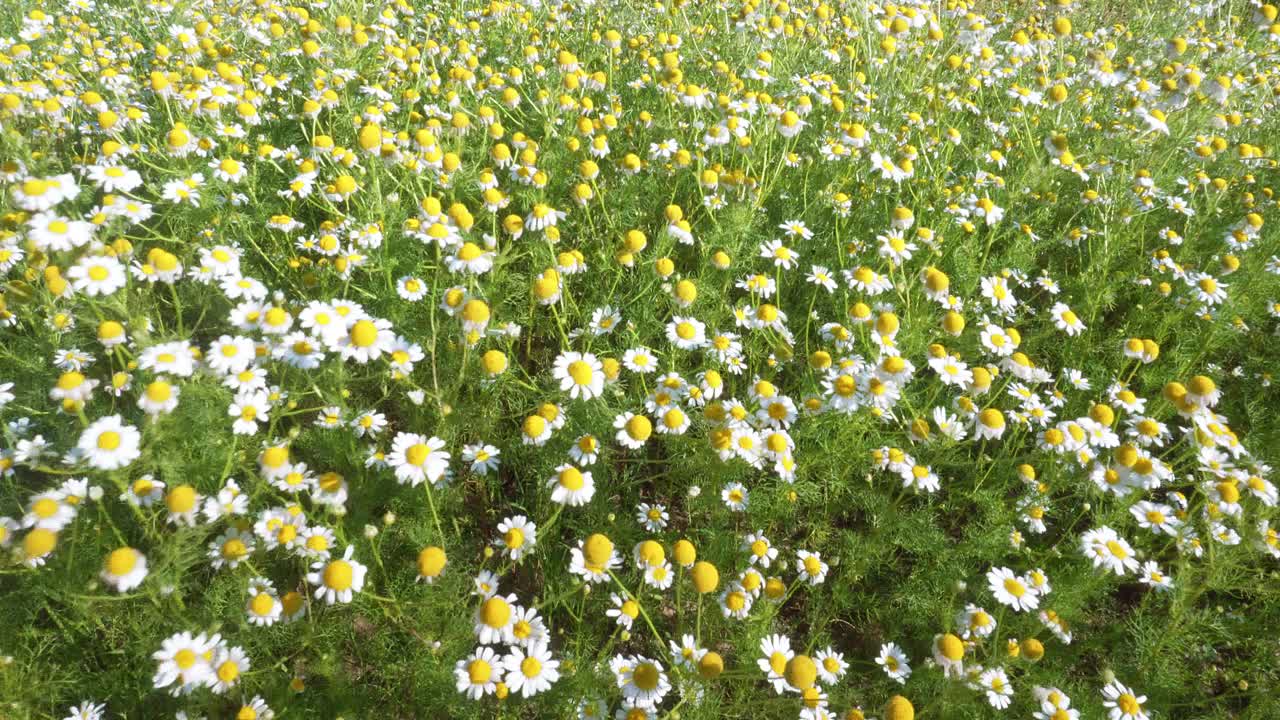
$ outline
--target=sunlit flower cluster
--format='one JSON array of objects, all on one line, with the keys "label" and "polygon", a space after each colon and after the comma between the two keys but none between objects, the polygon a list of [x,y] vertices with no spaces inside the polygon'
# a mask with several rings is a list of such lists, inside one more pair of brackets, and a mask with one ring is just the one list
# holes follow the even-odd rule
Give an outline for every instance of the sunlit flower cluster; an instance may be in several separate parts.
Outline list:
[{"label": "sunlit flower cluster", "polygon": [[[367,672],[353,657],[391,647],[414,662],[413,687],[453,690],[430,708],[518,706],[503,715],[651,720],[689,714],[905,720],[956,704],[1044,720],[1144,720],[1188,704],[1091,627],[1121,602],[1182,619],[1197,602],[1234,603],[1280,559],[1270,368],[1280,321],[1280,244],[1275,242],[1280,30],[1275,4],[1187,0],[1107,11],[1064,0],[998,11],[973,2],[514,3],[139,3],[134,12],[81,0],[13,13],[0,49],[0,497],[0,544],[27,626],[82,644],[95,674],[130,676],[150,657],[152,682],[103,699],[163,696],[165,712],[269,719],[296,695],[300,716],[342,708],[302,679]],[[103,702],[62,696],[70,681],[36,686],[72,718],[106,718]],[[66,661],[24,635],[3,649],[40,668]]]}]

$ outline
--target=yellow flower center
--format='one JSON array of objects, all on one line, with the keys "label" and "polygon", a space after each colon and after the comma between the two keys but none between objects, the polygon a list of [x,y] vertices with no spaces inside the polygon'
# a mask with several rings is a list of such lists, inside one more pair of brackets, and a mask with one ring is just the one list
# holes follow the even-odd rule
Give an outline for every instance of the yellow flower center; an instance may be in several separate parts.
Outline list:
[{"label": "yellow flower center", "polygon": [[236,560],[243,557],[248,554],[248,549],[245,543],[238,538],[233,538],[225,541],[221,549],[222,558],[229,560]]},{"label": "yellow flower center", "polygon": [[480,247],[471,242],[467,242],[460,247],[457,254],[458,259],[468,263],[480,257],[483,253]]},{"label": "yellow flower center", "polygon": [[107,573],[113,576],[118,577],[126,576],[133,571],[137,564],[138,558],[138,553],[134,550],[130,548],[120,548],[110,553],[106,561],[106,567]]},{"label": "yellow flower center", "polygon": [[577,468],[571,467],[567,467],[559,473],[558,483],[566,489],[572,491],[580,490],[584,485],[584,478],[581,472]]},{"label": "yellow flower center", "polygon": [[375,324],[371,320],[363,319],[356,322],[351,329],[350,338],[353,345],[363,348],[372,347],[377,340],[378,330]]},{"label": "yellow flower center", "polygon": [[1020,598],[1024,596],[1026,592],[1026,588],[1023,583],[1013,578],[1005,579],[1003,585],[1007,592],[1008,592],[1016,598]]},{"label": "yellow flower center", "polygon": [[590,383],[593,375],[591,366],[585,361],[578,360],[569,364],[568,369],[568,373],[572,379],[577,385],[584,386]]},{"label": "yellow flower center", "polygon": [[225,684],[233,683],[238,677],[240,673],[238,665],[233,661],[228,660],[221,664],[217,669],[216,673],[219,680]]},{"label": "yellow flower center", "polygon": [[629,436],[636,440],[641,441],[647,440],[650,436],[652,432],[652,424],[647,417],[640,415],[636,415],[628,420],[625,427]]},{"label": "yellow flower center", "polygon": [[521,671],[526,677],[531,678],[537,677],[541,673],[542,667],[541,663],[534,657],[526,657],[521,663]]},{"label": "yellow flower center", "polygon": [[806,573],[811,576],[816,576],[820,574],[821,570],[821,563],[819,559],[811,555],[804,559],[803,563]]},{"label": "yellow flower center", "polygon": [[274,598],[266,592],[260,592],[255,595],[251,601],[251,610],[256,616],[269,616],[274,606]]},{"label": "yellow flower center", "polygon": [[492,668],[489,663],[481,659],[474,659],[468,666],[468,675],[470,682],[474,685],[482,685],[488,682],[492,675]]},{"label": "yellow flower center", "polygon": [[962,643],[958,637],[953,634],[949,633],[942,636],[939,641],[938,646],[940,653],[949,660],[954,661],[958,661],[964,656],[964,648]]},{"label": "yellow flower center", "polygon": [[350,563],[344,560],[334,560],[327,564],[323,572],[323,581],[326,587],[339,591],[347,590],[351,588],[353,581],[353,569]]},{"label": "yellow flower center", "polygon": [[645,691],[652,691],[658,687],[660,680],[660,674],[657,668],[654,664],[645,662],[639,665],[633,672],[633,681],[636,687]]},{"label": "yellow flower center", "polygon": [[509,604],[501,598],[493,597],[486,600],[481,606],[480,617],[482,623],[491,628],[501,628],[506,626],[510,620],[511,610]]},{"label": "yellow flower center", "polygon": [[196,495],[195,489],[189,485],[182,485],[172,489],[168,494],[165,500],[166,505],[170,512],[177,513],[183,513],[191,511],[195,505]]},{"label": "yellow flower center", "polygon": [[172,389],[169,383],[162,381],[154,381],[147,386],[146,390],[146,394],[149,400],[153,402],[160,403],[168,401],[172,394]]},{"label": "yellow flower center", "polygon": [[421,467],[425,462],[430,452],[430,448],[426,444],[419,443],[411,446],[405,451],[405,458],[407,463],[414,466]]}]

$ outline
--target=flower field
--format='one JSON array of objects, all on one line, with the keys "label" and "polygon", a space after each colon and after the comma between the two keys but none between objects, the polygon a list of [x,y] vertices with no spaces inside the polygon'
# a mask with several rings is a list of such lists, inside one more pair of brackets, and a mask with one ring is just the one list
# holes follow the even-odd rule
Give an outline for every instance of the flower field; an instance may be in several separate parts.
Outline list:
[{"label": "flower field", "polygon": [[1280,458],[1280,205],[1280,19],[1275,5],[1251,1],[724,0],[617,3],[206,0],[5,0],[0,36],[0,718],[375,718],[1228,720],[1280,719],[1280,515],[1273,466]]}]

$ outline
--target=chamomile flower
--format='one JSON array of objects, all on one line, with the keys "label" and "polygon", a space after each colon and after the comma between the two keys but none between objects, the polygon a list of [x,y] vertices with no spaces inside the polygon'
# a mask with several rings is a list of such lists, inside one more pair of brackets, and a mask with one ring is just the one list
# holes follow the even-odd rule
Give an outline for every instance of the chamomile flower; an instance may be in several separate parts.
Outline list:
[{"label": "chamomile flower", "polygon": [[214,568],[219,569],[225,567],[229,569],[235,569],[252,554],[255,544],[254,535],[232,528],[226,531],[208,544],[208,553]]},{"label": "chamomile flower", "polygon": [[1102,688],[1103,703],[1107,710],[1109,720],[1149,720],[1143,705],[1148,699],[1117,680],[1113,680]]},{"label": "chamomile flower", "polygon": [[387,457],[387,462],[394,470],[398,482],[416,487],[426,481],[434,485],[442,478],[448,467],[450,454],[443,450],[445,444],[443,440],[433,437],[429,438],[421,434],[401,432],[396,435],[392,445],[392,451]]},{"label": "chamomile flower", "polygon": [[721,490],[721,499],[730,510],[737,512],[742,512],[746,510],[748,499],[748,491],[746,487],[740,483],[736,482],[730,482]]},{"label": "chamomile flower", "polygon": [[1086,328],[1085,324],[1081,321],[1077,314],[1065,304],[1058,302],[1049,310],[1056,327],[1064,332],[1069,336],[1076,336],[1083,332]]},{"label": "chamomile flower", "polygon": [[966,640],[984,638],[990,636],[995,630],[998,622],[985,610],[978,606],[970,604],[957,614],[956,623],[961,629],[961,637]]},{"label": "chamomile flower", "polygon": [[623,359],[623,365],[629,370],[641,374],[647,374],[657,371],[657,360],[651,351],[644,347],[629,348],[624,354]]},{"label": "chamomile flower", "polygon": [[342,603],[350,603],[354,593],[362,591],[367,570],[366,566],[353,559],[354,547],[349,545],[341,558],[317,561],[311,565],[311,572],[307,576],[307,582],[315,587],[314,596],[317,600],[323,599],[327,604]]},{"label": "chamomile flower", "polygon": [[606,616],[614,619],[618,626],[626,630],[630,630],[634,622],[640,613],[640,605],[634,598],[621,596],[615,593],[610,595],[611,608],[606,611]]},{"label": "chamomile flower", "polygon": [[11,546],[15,534],[21,527],[18,522],[9,517],[0,516],[0,548],[7,548]]},{"label": "chamomile flower", "polygon": [[671,586],[675,579],[671,565],[665,562],[658,564],[649,564],[644,569],[644,580],[645,584],[658,590],[666,590]]},{"label": "chamomile flower", "polygon": [[33,495],[28,502],[28,508],[22,519],[22,527],[31,528],[39,528],[57,532],[63,529],[76,517],[77,511],[76,507],[66,501],[65,493],[58,490],[52,490]]},{"label": "chamomile flower", "polygon": [[86,255],[76,262],[67,272],[67,276],[76,290],[82,292],[91,297],[111,295],[125,286],[127,279],[124,266],[112,256],[96,256]]},{"label": "chamomile flower", "polygon": [[522,442],[527,445],[540,446],[546,443],[551,437],[555,429],[551,423],[541,415],[536,413],[526,417],[521,426],[521,434]]},{"label": "chamomile flower", "polygon": [[211,690],[218,694],[223,694],[240,684],[243,676],[250,668],[250,660],[246,652],[241,647],[223,647],[215,651],[211,663],[211,672],[208,676],[208,683]]},{"label": "chamomile flower", "polygon": [[944,674],[950,678],[960,678],[964,676],[964,668],[963,661],[965,654],[965,646],[962,640],[951,632],[943,634],[935,635],[933,642],[933,659],[944,670]]},{"label": "chamomile flower", "polygon": [[283,612],[283,605],[270,581],[263,578],[255,578],[249,581],[245,610],[249,624],[257,626],[269,626],[279,621]]},{"label": "chamomile flower", "polygon": [[664,505],[658,504],[640,503],[637,508],[636,513],[637,520],[648,532],[660,532],[665,529],[669,520],[669,516]]},{"label": "chamomile flower", "polygon": [[313,560],[329,560],[336,541],[336,536],[332,529],[318,525],[313,525],[299,530],[295,539],[290,543],[293,550],[302,557]]},{"label": "chamomile flower", "polygon": [[641,707],[656,707],[660,704],[672,687],[660,661],[641,656],[635,656],[627,659],[625,666],[617,674],[617,683],[625,699]]},{"label": "chamomile flower", "polygon": [[790,641],[785,635],[766,635],[761,641],[760,651],[762,656],[757,659],[757,665],[762,672],[766,674],[768,680],[777,694],[784,694],[790,687],[785,675],[787,664],[796,655],[791,646]]},{"label": "chamomile flower", "polygon": [[605,378],[602,364],[594,354],[588,353],[566,352],[560,354],[556,359],[553,370],[553,375],[560,385],[561,390],[569,393],[572,399],[592,400],[603,392]]},{"label": "chamomile flower", "polygon": [[763,243],[759,249],[760,257],[771,260],[775,266],[787,270],[794,268],[800,259],[799,253],[784,245],[781,240],[774,239]]},{"label": "chamomile flower", "polygon": [[252,720],[274,720],[275,713],[261,696],[255,696],[241,705],[236,716],[237,720],[244,718],[248,718]]},{"label": "chamomile flower", "polygon": [[158,664],[153,680],[153,686],[157,689],[170,688],[173,694],[188,693],[206,684],[213,674],[214,651],[218,644],[217,636],[210,638],[203,634],[193,635],[188,631],[171,636],[162,642],[160,649],[153,653],[152,657]]},{"label": "chamomile flower", "polygon": [[500,596],[495,593],[484,600],[476,610],[474,625],[479,644],[486,645],[512,642],[513,609],[517,607],[515,595]]},{"label": "chamomile flower", "polygon": [[1039,603],[1039,593],[1026,578],[1017,577],[1010,568],[1000,567],[991,569],[986,576],[990,590],[998,602],[1020,612],[1036,609]]},{"label": "chamomile flower", "polygon": [[447,562],[447,556],[443,549],[435,546],[430,546],[423,549],[418,553],[416,561],[417,575],[414,582],[423,581],[430,585],[443,575]]},{"label": "chamomile flower", "polygon": [[684,634],[678,642],[674,640],[670,641],[670,654],[676,664],[685,669],[693,669],[697,663],[709,650],[699,647],[695,638],[689,634]]},{"label": "chamomile flower", "polygon": [[807,281],[823,289],[828,293],[832,293],[836,289],[837,284],[832,273],[827,267],[819,265],[812,265],[809,273],[806,277]]},{"label": "chamomile flower", "polygon": [[821,558],[818,553],[801,550],[797,552],[796,569],[800,578],[811,586],[820,585],[825,580],[829,567]]},{"label": "chamomile flower", "polygon": [[1153,588],[1160,591],[1168,591],[1173,589],[1173,581],[1171,577],[1163,572],[1155,561],[1147,561],[1143,563],[1138,572],[1138,578],[1140,582]]},{"label": "chamomile flower", "polygon": [[232,425],[233,432],[238,435],[252,435],[257,433],[259,429],[259,423],[269,421],[271,408],[266,393],[259,391],[242,391],[236,395],[232,402],[228,407],[227,414],[234,419]]},{"label": "chamomile flower", "polygon": [[621,561],[612,542],[603,534],[593,534],[571,551],[570,572],[581,577],[588,583],[601,583],[610,581],[610,572],[619,565]]},{"label": "chamomile flower", "polygon": [[1138,562],[1133,549],[1126,540],[1108,526],[1101,527],[1087,531],[1081,537],[1081,549],[1085,556],[1091,560],[1095,568],[1121,575],[1137,570]]},{"label": "chamomile flower", "polygon": [[819,651],[813,657],[816,664],[818,675],[822,682],[828,684],[838,683],[844,676],[848,669],[849,665],[844,658],[843,654],[829,646]]},{"label": "chamomile flower", "polygon": [[69,709],[69,713],[64,720],[102,720],[106,711],[106,704],[89,701],[85,701]]},{"label": "chamomile flower", "polygon": [[560,663],[553,658],[545,641],[533,642],[525,647],[513,647],[508,655],[503,658],[503,665],[506,670],[505,681],[510,692],[519,692],[522,697],[528,698],[547,690],[561,677],[558,670]]},{"label": "chamomile flower", "polygon": [[474,701],[486,695],[493,694],[501,677],[504,666],[501,658],[491,647],[478,647],[471,655],[456,662],[454,672],[456,690]]},{"label": "chamomile flower", "polygon": [[706,344],[706,332],[705,325],[700,321],[692,317],[684,316],[675,316],[667,326],[666,337],[673,345],[682,350],[695,350],[702,347]]},{"label": "chamomile flower", "polygon": [[537,540],[537,526],[522,514],[506,518],[496,526],[500,537],[495,543],[511,560],[517,562],[530,553],[534,552]]},{"label": "chamomile flower", "polygon": [[362,365],[391,352],[396,338],[389,321],[375,318],[359,318],[354,321],[347,332],[339,337],[336,348],[344,359],[351,359]]},{"label": "chamomile flower", "polygon": [[1128,508],[1140,527],[1171,536],[1176,536],[1181,522],[1172,507],[1143,500]]},{"label": "chamomile flower", "polygon": [[575,507],[587,504],[594,495],[595,487],[591,472],[581,470],[572,464],[563,464],[556,468],[556,474],[547,480],[547,486],[552,489],[552,501],[556,503]]},{"label": "chamomile flower", "polygon": [[513,606],[512,613],[511,632],[514,646],[526,647],[549,640],[550,634],[545,624],[535,608],[527,607]]},{"label": "chamomile flower", "polygon": [[461,454],[461,459],[468,464],[471,472],[484,476],[500,467],[500,449],[494,446],[486,444],[465,445]]},{"label": "chamomile flower", "polygon": [[401,299],[411,302],[417,302],[423,299],[427,294],[429,290],[428,286],[422,279],[415,276],[403,276],[396,281],[396,287],[397,293]]},{"label": "chamomile flower", "polygon": [[103,581],[114,588],[118,592],[126,592],[140,585],[148,574],[148,567],[146,557],[136,549],[129,547],[121,547],[108,554],[104,562],[100,576]]},{"label": "chamomile flower", "polygon": [[979,675],[978,682],[979,687],[984,691],[989,704],[996,709],[1005,709],[1012,703],[1013,688],[1006,672],[1003,668],[998,667],[985,670]]},{"label": "chamomile flower", "polygon": [[114,470],[126,467],[134,462],[141,455],[140,444],[141,436],[138,430],[132,426],[125,424],[120,415],[112,415],[99,419],[88,426],[80,436],[76,446],[90,466],[102,470]]},{"label": "chamomile flower", "polygon": [[451,272],[479,275],[489,272],[493,265],[494,253],[471,242],[463,242],[457,248],[447,259],[447,263]]},{"label": "chamomile flower", "polygon": [[614,419],[613,426],[618,430],[614,437],[618,443],[630,449],[639,449],[648,441],[653,431],[652,421],[646,416],[629,412],[625,412]]},{"label": "chamomile flower", "polygon": [[604,306],[593,311],[590,320],[588,328],[588,332],[598,336],[607,335],[617,328],[621,320],[621,315],[617,310],[610,306]]},{"label": "chamomile flower", "polygon": [[890,678],[904,685],[912,672],[907,656],[896,643],[888,643],[881,646],[880,652],[876,658],[876,662]]},{"label": "chamomile flower", "polygon": [[760,531],[745,535],[740,548],[749,553],[749,563],[768,569],[778,555],[778,549],[772,545],[766,536]]}]

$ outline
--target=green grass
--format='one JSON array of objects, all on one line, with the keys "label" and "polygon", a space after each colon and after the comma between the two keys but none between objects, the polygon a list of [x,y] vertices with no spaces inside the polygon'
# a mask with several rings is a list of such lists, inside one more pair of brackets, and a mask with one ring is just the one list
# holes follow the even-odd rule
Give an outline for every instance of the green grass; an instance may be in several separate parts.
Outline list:
[{"label": "green grass", "polygon": [[[1161,395],[1166,383],[1207,374],[1224,393],[1216,410],[1249,450],[1243,468],[1277,463],[1276,275],[1275,43],[1237,0],[1200,19],[1191,4],[1078,3],[1072,8],[982,3],[999,57],[985,72],[962,45],[965,19],[940,12],[940,40],[913,29],[891,55],[879,46],[884,32],[860,2],[790,8],[808,27],[793,36],[761,32],[776,7],[745,23],[740,2],[536,8],[428,2],[362,47],[337,31],[340,16],[372,26],[381,7],[342,0],[309,11],[316,28],[281,8],[179,2],[170,12],[113,0],[79,13],[50,4],[51,26],[24,57],[14,45],[34,4],[9,2],[1,17],[0,161],[22,164],[0,193],[0,248],[24,248],[25,258],[3,273],[0,383],[14,383],[0,420],[27,418],[52,451],[0,477],[0,514],[21,521],[32,496],[83,475],[104,494],[83,502],[44,567],[24,567],[19,530],[0,569],[0,717],[61,718],[82,699],[107,702],[109,717],[229,716],[258,694],[282,717],[571,717],[580,699],[598,696],[620,707],[610,656],[661,658],[674,683],[658,718],[796,717],[797,694],[776,695],[756,665],[763,636],[782,633],[799,652],[836,648],[851,668],[828,692],[834,717],[857,705],[878,718],[891,695],[906,695],[920,718],[1032,717],[1035,686],[1061,687],[1084,718],[1106,717],[1100,689],[1113,677],[1144,694],[1153,718],[1275,718],[1280,597],[1276,560],[1258,547],[1257,523],[1278,514],[1246,491],[1234,547],[1213,541],[1202,513],[1212,501],[1187,420]],[[244,274],[264,282],[294,316],[311,300],[354,300],[426,352],[408,377],[393,377],[385,360],[363,365],[330,356],[314,371],[263,359],[270,383],[289,394],[255,436],[234,436],[226,409],[234,395],[212,371],[181,380],[178,409],[148,422],[136,401],[154,375],[135,366],[143,348],[181,339],[203,348],[233,329],[223,291],[187,278],[171,289],[134,280],[108,297],[55,296],[45,274],[121,237],[139,262],[158,247],[197,267],[202,247],[237,244]],[[748,402],[753,377],[767,378],[796,403],[825,391],[809,352],[880,358],[868,331],[847,314],[856,302],[891,304],[902,324],[895,344],[918,369],[891,413],[802,414],[791,430],[798,469],[794,485],[737,460],[722,463],[708,441],[714,424],[691,407],[692,428],[629,451],[613,440],[613,417],[640,409],[656,378],[628,372],[594,401],[570,401],[551,374],[558,353],[575,349],[614,359],[643,344],[686,381],[713,367],[725,372],[725,396]],[[942,439],[929,414],[963,394],[940,383],[926,363],[936,342],[975,366],[997,364],[978,338],[984,316],[1021,334],[1020,350],[1055,378],[1037,389],[1064,392],[1058,420],[1085,417],[1115,381],[1126,381],[1175,439],[1158,453],[1176,474],[1161,490],[1120,497],[1101,494],[1075,459],[1039,450],[1030,432],[1012,426],[1000,441]],[[248,496],[249,519],[292,500],[261,478],[257,456],[268,443],[282,442],[315,472],[340,472],[350,487],[343,515],[301,497],[309,523],[329,527],[369,572],[351,604],[312,603],[302,621],[259,628],[247,623],[246,584],[255,575],[306,595],[307,560],[258,548],[249,566],[215,571],[205,549],[229,520],[176,530],[158,508],[136,510],[117,498],[142,473],[213,496],[232,477]],[[475,650],[473,578],[484,569],[545,618],[562,678],[539,697],[469,700],[454,689],[454,664]],[[638,542],[690,540],[726,583],[748,566],[741,537],[759,529],[782,551],[771,571],[792,588],[797,550],[818,551],[831,568],[823,585],[795,587],[783,603],[760,598],[746,620],[726,620],[681,570],[671,591],[643,590],[630,551]],[[15,188],[26,178],[76,172],[84,192],[56,210],[88,219],[105,199],[78,167],[96,162],[109,139],[133,148],[122,160],[145,180],[131,195],[156,207],[141,225],[109,218],[86,249],[36,253]],[[260,101],[261,124],[203,156],[174,157],[163,148],[174,121],[207,138],[235,116],[235,102],[213,117],[149,91],[149,72],[175,72],[192,89],[222,61],[249,77],[291,75],[291,88]],[[750,119],[750,146],[698,148],[704,129],[729,111],[680,107],[663,67],[662,33],[678,33],[683,80],[735,100],[765,90],[781,110],[797,106],[799,75],[824,72],[839,89],[843,112],[813,93],[807,129],[788,141],[764,109]],[[151,683],[161,642],[181,631],[216,633],[250,655],[252,668],[233,691],[172,697]],[[535,140],[546,187],[523,186],[495,168],[510,206],[489,213],[476,186],[496,141],[477,128],[460,137],[425,111],[452,93],[475,125],[481,105],[495,111],[510,146],[517,132]],[[1006,668],[1016,692],[1007,711],[929,665],[932,641],[972,602],[999,619],[995,635],[967,649],[965,663]],[[425,197],[465,205],[476,221],[464,240],[498,237],[494,270],[478,278],[449,273],[446,253],[404,233]],[[408,135],[429,127],[462,165],[448,176],[365,154],[358,137],[375,82],[398,104],[381,127]],[[389,454],[396,431],[443,438],[456,477],[431,491],[397,484],[393,471],[364,466],[373,446]],[[1094,570],[1079,549],[1081,533],[1108,525],[1175,580],[1168,594]],[[1032,614],[999,609],[984,574],[999,566],[1046,572],[1054,591],[1041,601],[1072,625],[1072,643],[1057,641]],[[117,413],[142,431],[142,456],[122,471],[98,471],[64,460],[87,423]],[[341,222],[382,224],[385,239],[349,277],[292,240]],[[591,503],[558,512],[545,486],[576,437],[590,431],[602,440]],[[617,117],[601,169],[585,208],[571,199],[592,138],[570,147],[580,112],[557,107],[562,93]],[[734,377],[706,351],[680,352],[664,336],[673,314],[740,333],[748,372]],[[1184,492],[1203,557],[1136,525],[1128,506]],[[734,329],[733,307],[760,301],[735,285],[756,271],[775,279],[794,345],[774,331]],[[1085,69],[1099,51],[1157,86],[1144,107],[1169,109],[1169,135],[1145,132],[1133,90],[1098,86]],[[568,569],[571,549],[593,532],[609,535],[623,559],[616,581],[582,592]],[[877,239],[901,205],[941,239],[896,269],[876,255]],[[489,303],[492,329],[515,322],[519,337],[488,336],[469,348],[458,320],[439,308],[444,289],[457,284]],[[84,373],[102,383],[85,407],[66,412],[48,394],[60,376],[53,353],[75,347],[98,358]],[[869,264],[896,287],[875,299],[841,285],[829,295],[803,279],[811,263],[838,271]],[[356,154],[353,168],[320,156],[316,192],[304,201],[278,197],[319,135]],[[1055,279],[1061,294],[1018,286],[1015,318],[992,316],[980,283],[1007,270]],[[97,578],[106,554],[125,544],[145,553],[151,571],[140,587],[120,595]],[[941,477],[939,493],[916,493],[872,462],[880,447],[902,448]],[[1227,300],[1205,318],[1189,287],[1151,262],[1162,249],[1183,268],[1207,271],[1227,286]],[[969,325],[959,337],[948,336],[919,276],[927,265],[945,271]],[[519,513],[539,524],[537,551],[515,566],[492,552],[501,520]],[[694,631],[727,668],[715,681],[670,666],[669,642]],[[312,423],[322,407],[385,413],[388,428],[376,442]],[[548,309],[532,300],[533,281],[570,249],[581,251],[589,270],[563,279],[563,299]],[[558,246],[532,230],[513,240],[502,221],[543,201],[566,213]],[[757,249],[790,220],[804,221],[816,236],[787,243],[802,255],[799,269],[777,272]],[[544,447],[521,444],[521,422],[546,401],[560,404],[567,422]],[[819,151],[839,122],[868,127],[872,142],[848,161],[824,162]],[[1030,463],[1044,487],[1046,533],[1029,534],[1018,504],[1034,492],[1017,473]],[[116,94],[79,48],[88,36],[120,52],[108,65],[135,80]],[[948,209],[973,194],[1005,209],[1003,221],[967,230]],[[1005,91],[1040,80],[1069,87],[1067,101],[1023,110]],[[913,177],[897,185],[872,172],[871,151],[899,157],[908,144],[919,153]],[[1132,188],[1139,171],[1196,210],[1141,209]],[[459,77],[469,58],[477,81],[523,72],[514,109]],[[624,634],[605,613],[620,585],[638,593],[646,615]],[[571,50],[587,73],[606,73],[606,90],[565,89],[556,55]],[[1023,28],[1048,32],[1040,62],[1009,63],[1005,42]],[[485,478],[466,471],[458,455],[471,442],[500,447],[502,468]],[[92,89],[118,114],[145,108],[150,122],[108,129],[80,97]],[[436,584],[416,583],[415,556],[426,545],[444,546],[450,563]],[[204,172],[200,207],[160,201],[163,183]],[[356,73],[316,119],[298,114],[339,67]],[[915,672],[901,686],[873,662],[889,641],[903,647]],[[61,122],[36,109],[19,83],[40,80],[63,96]],[[1190,67],[1205,78],[1181,108],[1159,82]],[[1231,252],[1222,237],[1254,212],[1266,222],[1249,249]],[[601,338],[577,334],[605,304],[620,309],[625,326]],[[684,168],[649,159],[649,145],[672,137],[693,154]],[[1043,141],[1062,132],[1088,180],[1052,162]],[[689,247],[664,234],[666,206],[679,205],[698,240]],[[634,518],[639,502],[665,504],[671,525],[650,534]],[[1048,309],[1061,299],[1088,327],[1073,338],[1055,328]],[[211,52],[183,58],[171,25],[206,34]],[[727,207],[705,209],[700,172],[720,170]],[[237,157],[249,171],[235,186],[215,179],[208,160]],[[131,341],[112,351],[96,340],[99,321],[123,321]],[[1003,371],[977,406],[1017,410]],[[420,304],[399,299],[393,281],[413,273],[432,290]],[[629,269],[616,260],[624,233],[635,228],[649,239]],[[1160,358],[1144,365],[1123,355],[1128,337],[1157,341]],[[488,383],[479,357],[492,348],[508,354],[509,371]],[[1176,36],[1234,46],[1221,54],[1199,44],[1172,60],[1164,47]],[[841,353],[819,333],[828,321],[849,325],[853,348]],[[730,481],[749,487],[747,512],[729,511],[719,495]],[[351,199],[328,201],[322,191],[344,173],[360,184]],[[1044,658],[1008,657],[1006,640],[1040,639]],[[669,287],[681,278],[697,285],[697,302],[681,310]],[[772,52],[771,85],[746,75],[763,49]],[[1225,105],[1205,94],[1219,74],[1237,75]],[[421,73],[401,69],[389,46],[421,52]],[[305,226],[293,236],[266,227],[280,213]],[[133,386],[116,398],[107,390],[114,372],[130,372]],[[1072,390],[1058,372],[1081,369],[1093,390]],[[298,148],[297,157],[261,158],[261,144]],[[1220,135],[1226,146],[1203,160],[1192,151]],[[917,418],[933,427],[928,443],[910,438]],[[623,47],[612,54],[598,36],[617,29]],[[1181,188],[1200,171],[1222,187]],[[22,436],[7,426],[0,450],[17,450]],[[1074,33],[1052,38],[1057,17],[1070,17]],[[1212,118],[1234,111],[1242,122],[1223,131]],[[622,168],[627,152],[647,161],[641,173]],[[288,51],[318,41],[323,59]],[[852,200],[847,217],[834,211],[835,192]],[[665,256],[676,275],[661,279],[654,264]],[[59,312],[76,319],[64,332],[51,325]],[[718,249],[733,258],[727,271],[711,263]],[[1262,159],[1241,160],[1240,147],[1259,146]],[[1227,275],[1219,263],[1230,252],[1241,266]],[[948,107],[954,94],[980,112]],[[755,191],[727,182],[738,172]],[[1073,247],[1071,230],[1093,231]]]}]

